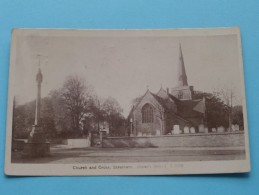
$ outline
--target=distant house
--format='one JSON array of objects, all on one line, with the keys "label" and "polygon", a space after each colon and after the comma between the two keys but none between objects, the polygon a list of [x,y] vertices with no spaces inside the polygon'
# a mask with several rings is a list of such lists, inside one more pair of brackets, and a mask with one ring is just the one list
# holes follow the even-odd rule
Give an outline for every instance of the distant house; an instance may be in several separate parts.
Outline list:
[{"label": "distant house", "polygon": [[193,86],[188,85],[187,77],[182,53],[181,46],[180,47],[179,56],[178,79],[178,86],[171,89],[171,93],[170,94],[168,87],[166,91],[161,87],[157,93],[153,93],[148,89],[142,97],[132,108],[129,114],[128,118],[131,122],[131,126],[132,134],[136,136],[140,134],[153,135],[163,135],[171,133],[171,132],[176,124],[182,131],[184,127],[193,127],[198,128],[199,125],[204,123],[205,102],[203,99],[197,100],[193,100]]}]

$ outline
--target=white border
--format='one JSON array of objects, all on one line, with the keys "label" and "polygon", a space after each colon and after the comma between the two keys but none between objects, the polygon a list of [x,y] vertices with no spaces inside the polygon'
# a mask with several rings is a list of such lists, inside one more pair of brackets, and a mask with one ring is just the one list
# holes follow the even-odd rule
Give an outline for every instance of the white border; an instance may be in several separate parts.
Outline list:
[{"label": "white border", "polygon": [[[34,175],[40,175],[44,176],[51,175],[58,175],[62,176],[67,175],[158,175],[181,174],[200,174],[223,173],[231,173],[250,172],[250,158],[248,134],[248,130],[246,104],[244,79],[241,44],[240,30],[237,26],[233,28],[221,28],[199,29],[175,29],[153,30],[80,30],[48,29],[14,29],[12,32],[12,38],[10,62],[9,79],[8,105],[7,110],[6,137],[5,171],[6,175],[21,175],[25,176]],[[239,59],[239,64],[241,71],[240,77],[242,82],[242,98],[244,119],[245,147],[246,160],[210,161],[192,162],[171,162],[149,163],[115,163],[93,164],[25,164],[11,163],[12,111],[13,106],[14,88],[14,67],[16,56],[17,36],[29,36],[31,35],[38,36],[53,36],[102,37],[148,37],[195,36],[205,36],[228,35],[237,35],[238,39]],[[114,166],[126,166],[123,168],[114,168]],[[96,169],[90,169],[90,167],[96,167]],[[83,167],[80,169],[76,167]]]}]

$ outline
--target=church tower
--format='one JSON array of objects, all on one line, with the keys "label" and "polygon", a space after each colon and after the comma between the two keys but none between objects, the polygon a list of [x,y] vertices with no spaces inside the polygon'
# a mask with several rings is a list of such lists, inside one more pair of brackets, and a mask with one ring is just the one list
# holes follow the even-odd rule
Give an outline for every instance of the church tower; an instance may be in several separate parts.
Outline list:
[{"label": "church tower", "polygon": [[183,56],[182,52],[181,45],[179,45],[179,56],[178,73],[178,83],[177,87],[171,89],[171,94],[177,98],[181,100],[192,100],[193,92],[193,86],[188,86],[188,82],[186,73],[185,68]]}]

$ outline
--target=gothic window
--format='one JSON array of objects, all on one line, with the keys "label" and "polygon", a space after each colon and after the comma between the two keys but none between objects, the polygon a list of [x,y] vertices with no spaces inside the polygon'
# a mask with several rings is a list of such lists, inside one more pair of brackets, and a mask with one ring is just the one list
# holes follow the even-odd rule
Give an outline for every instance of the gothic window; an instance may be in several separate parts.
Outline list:
[{"label": "gothic window", "polygon": [[149,104],[145,104],[142,109],[142,123],[153,123],[153,109],[151,105]]}]

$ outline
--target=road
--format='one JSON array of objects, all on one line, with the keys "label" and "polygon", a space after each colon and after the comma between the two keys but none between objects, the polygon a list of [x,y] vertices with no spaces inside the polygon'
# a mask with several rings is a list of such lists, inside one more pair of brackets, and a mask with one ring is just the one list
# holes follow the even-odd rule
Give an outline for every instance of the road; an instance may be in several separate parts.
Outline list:
[{"label": "road", "polygon": [[55,146],[51,146],[51,152],[50,156],[41,158],[31,159],[21,159],[21,152],[12,152],[12,163],[47,163],[60,164],[93,163],[108,163],[143,162],[169,162],[200,161],[223,160],[238,160],[245,159],[245,149],[241,147],[231,147],[225,148],[221,147],[199,148],[93,148],[70,148],[63,145],[57,145]]}]

